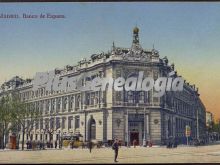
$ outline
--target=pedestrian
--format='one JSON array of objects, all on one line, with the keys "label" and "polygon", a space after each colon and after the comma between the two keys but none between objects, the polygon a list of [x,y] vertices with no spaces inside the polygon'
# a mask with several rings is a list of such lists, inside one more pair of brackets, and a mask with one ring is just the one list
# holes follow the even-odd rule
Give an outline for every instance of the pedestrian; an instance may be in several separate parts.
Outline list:
[{"label": "pedestrian", "polygon": [[114,150],[115,154],[114,158],[114,162],[119,162],[117,160],[119,147],[118,140],[119,139],[115,139],[114,144],[113,142],[112,149]]},{"label": "pedestrian", "polygon": [[39,146],[40,144],[40,151],[42,148],[42,143],[41,140]]},{"label": "pedestrian", "polygon": [[57,139],[55,142],[55,149],[57,149]]},{"label": "pedestrian", "polygon": [[29,141],[26,142],[27,149],[29,149]]},{"label": "pedestrian", "polygon": [[73,150],[74,146],[74,141],[72,141],[71,143],[71,147]]},{"label": "pedestrian", "polygon": [[135,138],[133,141],[133,145],[135,149],[136,148],[136,144],[137,142]]},{"label": "pedestrian", "polygon": [[89,141],[89,148],[91,154],[92,148],[92,141]]},{"label": "pedestrian", "polygon": [[61,149],[61,141],[59,141],[59,149]]},{"label": "pedestrian", "polygon": [[29,144],[29,149],[32,149],[32,141],[30,141]]}]

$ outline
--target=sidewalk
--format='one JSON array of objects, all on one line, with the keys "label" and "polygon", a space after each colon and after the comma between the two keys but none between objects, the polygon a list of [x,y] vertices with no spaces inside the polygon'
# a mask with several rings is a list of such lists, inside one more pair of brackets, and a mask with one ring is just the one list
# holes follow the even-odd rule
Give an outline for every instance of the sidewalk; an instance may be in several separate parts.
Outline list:
[{"label": "sidewalk", "polygon": [[[57,149],[53,148],[38,149],[32,150],[33,149],[28,149],[24,148],[24,150],[20,147],[19,149],[7,149],[9,148],[4,149],[0,149],[0,152],[11,151],[38,151],[51,150],[51,151],[54,150],[88,150],[88,148],[81,148],[83,147],[76,148],[72,148],[74,149],[67,147],[68,148],[64,147],[62,149],[56,148]],[[204,145],[194,146],[196,145],[189,145],[181,144],[177,145],[177,148],[192,147],[192,148],[195,147],[209,146],[218,145],[220,144],[220,141],[214,141],[216,142],[212,142]],[[153,148],[167,148],[167,146],[165,145],[162,146],[158,145],[153,145],[152,147],[146,146],[148,147],[140,146],[135,146],[137,147],[132,146],[126,147],[128,146],[122,146],[118,148],[123,149],[128,149],[132,148],[136,149],[135,148],[139,149],[137,148],[144,148],[148,149]],[[96,148],[96,147],[92,149],[109,149],[113,150],[112,149],[111,147],[102,146],[101,148]]]}]

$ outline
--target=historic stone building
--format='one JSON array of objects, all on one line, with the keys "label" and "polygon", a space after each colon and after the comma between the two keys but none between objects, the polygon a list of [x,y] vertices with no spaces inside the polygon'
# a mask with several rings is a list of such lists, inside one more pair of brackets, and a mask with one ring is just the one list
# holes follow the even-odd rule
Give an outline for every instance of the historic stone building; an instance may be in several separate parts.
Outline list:
[{"label": "historic stone building", "polygon": [[[184,81],[183,91],[179,92],[167,91],[163,97],[153,97],[155,90],[145,91],[101,91],[68,91],[48,92],[44,88],[40,88],[36,91],[32,91],[33,85],[33,80],[23,80],[16,77],[1,86],[0,96],[2,96],[8,91],[18,91],[22,101],[35,103],[35,109],[41,111],[44,117],[37,121],[31,132],[31,136],[25,135],[25,139],[42,140],[49,141],[49,135],[46,130],[53,130],[53,139],[54,141],[64,134],[71,134],[82,135],[82,140],[87,141],[91,139],[106,142],[116,137],[122,140],[123,144],[131,143],[135,138],[141,146],[144,140],[150,140],[155,144],[164,144],[169,137],[176,137],[181,143],[185,142],[185,125],[191,126],[191,137],[196,137],[203,138],[205,135],[205,108],[199,97],[198,88]],[[111,77],[115,79],[120,76],[126,78],[137,75],[139,71],[144,71],[144,77],[152,77],[156,79],[159,77],[167,77],[170,72],[174,71],[173,79],[178,76],[173,64],[169,64],[167,57],[160,58],[158,51],[154,49],[146,50],[142,48],[139,42],[139,30],[136,26],[133,30],[133,39],[131,48],[124,48],[118,47],[113,44],[111,51],[99,54],[93,54],[89,60],[84,59],[80,61],[74,66],[67,66],[63,69],[55,69],[56,76],[64,77],[66,76],[71,77],[84,75],[81,85],[92,80],[96,77]]]}]

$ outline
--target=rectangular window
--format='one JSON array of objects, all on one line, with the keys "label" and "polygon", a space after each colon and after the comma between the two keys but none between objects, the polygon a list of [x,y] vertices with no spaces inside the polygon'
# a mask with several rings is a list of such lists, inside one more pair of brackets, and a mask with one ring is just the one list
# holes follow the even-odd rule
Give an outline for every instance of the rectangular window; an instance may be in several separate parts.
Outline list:
[{"label": "rectangular window", "polygon": [[40,129],[43,129],[43,119],[40,119]]},{"label": "rectangular window", "polygon": [[36,124],[36,129],[39,129],[39,121],[37,119]]},{"label": "rectangular window", "polygon": [[73,122],[72,124],[73,120],[73,117],[69,117],[68,120],[68,129],[72,129],[73,128],[72,126]]},{"label": "rectangular window", "polygon": [[50,129],[52,129],[53,131],[54,127],[54,118],[51,118],[50,121]]},{"label": "rectangular window", "polygon": [[56,129],[59,129],[60,127],[60,118],[58,116],[56,119]]},{"label": "rectangular window", "polygon": [[56,112],[60,112],[61,104],[61,99],[59,97],[57,100],[57,105]]},{"label": "rectangular window", "polygon": [[81,117],[77,116],[75,118],[75,129],[79,128],[80,124],[80,118]]},{"label": "rectangular window", "polygon": [[65,124],[66,118],[64,118],[66,117],[62,118],[62,129],[65,129]]},{"label": "rectangular window", "polygon": [[52,114],[54,112],[55,108],[55,99],[52,99],[51,112]]},{"label": "rectangular window", "polygon": [[48,131],[49,127],[49,119],[45,119],[45,127]]}]

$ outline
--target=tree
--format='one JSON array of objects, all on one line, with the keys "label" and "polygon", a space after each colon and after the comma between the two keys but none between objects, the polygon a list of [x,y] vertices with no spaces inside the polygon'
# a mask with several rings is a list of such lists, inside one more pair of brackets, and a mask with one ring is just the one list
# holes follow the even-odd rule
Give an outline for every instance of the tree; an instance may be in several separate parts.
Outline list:
[{"label": "tree", "polygon": [[53,137],[53,133],[57,131],[60,127],[60,123],[58,124],[56,124],[55,119],[56,113],[54,113],[51,111],[48,117],[45,122],[45,133],[46,131],[49,135],[49,140],[50,144],[51,144]]},{"label": "tree", "polygon": [[[36,109],[33,103],[26,103],[22,101],[21,102],[18,96],[14,95],[12,105],[13,109],[12,114],[13,121],[13,125],[16,126],[16,125],[20,127],[21,128],[22,134],[22,150],[24,150],[24,136],[26,132],[30,137],[30,133],[33,128],[36,124],[41,116],[41,115],[40,111]],[[17,129],[17,133],[18,132],[21,130],[19,129]]]},{"label": "tree", "polygon": [[0,100],[0,127],[1,125],[0,129],[1,141],[2,142],[1,147],[4,149],[6,146],[6,136],[8,135],[9,131],[11,128],[10,123],[12,120],[12,112],[11,114],[12,107],[11,100],[9,96],[7,95],[3,97]]}]

